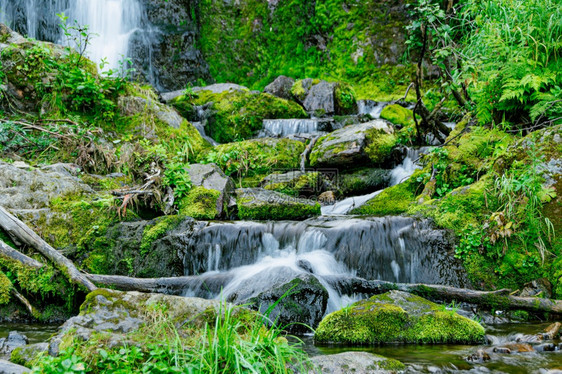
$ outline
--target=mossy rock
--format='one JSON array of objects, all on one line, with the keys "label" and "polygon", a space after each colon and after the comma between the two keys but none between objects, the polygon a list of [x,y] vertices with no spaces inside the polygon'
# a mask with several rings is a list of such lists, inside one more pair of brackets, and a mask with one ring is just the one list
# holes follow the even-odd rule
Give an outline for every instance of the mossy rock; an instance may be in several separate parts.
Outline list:
[{"label": "mossy rock", "polygon": [[239,219],[250,220],[296,220],[310,218],[321,214],[320,204],[314,201],[303,199],[293,197],[276,192],[258,188],[236,189],[237,197],[238,213]]},{"label": "mossy rock", "polygon": [[305,148],[305,144],[299,141],[290,139],[282,139],[265,138],[261,139],[254,139],[238,142],[223,144],[216,146],[205,154],[199,156],[198,161],[202,163],[215,163],[224,171],[226,175],[241,177],[249,177],[257,175],[269,174],[273,171],[278,170],[293,170],[299,168],[300,156]]},{"label": "mossy rock", "polygon": [[339,82],[336,86],[334,91],[335,105],[335,113],[339,115],[347,115],[356,114],[358,111],[357,101],[356,98],[356,94],[353,88],[349,83]]},{"label": "mossy rock", "polygon": [[218,214],[217,209],[217,202],[221,194],[218,190],[209,189],[199,186],[191,189],[186,197],[182,199],[179,204],[179,211],[180,215],[187,216],[197,219],[210,220],[216,218]]},{"label": "mossy rock", "polygon": [[264,119],[276,119],[307,118],[307,114],[297,103],[274,96],[270,94],[241,91],[227,91],[219,93],[203,90],[190,97],[185,95],[178,97],[172,101],[172,105],[185,111],[186,106],[185,102],[195,105],[211,104],[212,115],[208,120],[206,127],[207,134],[219,143],[224,143],[247,139],[253,137],[262,128]]},{"label": "mossy rock", "polygon": [[398,104],[393,104],[385,106],[380,115],[380,118],[387,120],[396,125],[408,126],[412,124],[414,119],[413,114],[411,110],[405,108]]},{"label": "mossy rock", "polygon": [[405,365],[397,360],[366,352],[351,351],[336,354],[315,356],[311,358],[313,365],[317,368],[319,373],[358,373],[387,374],[399,372],[405,369]]},{"label": "mossy rock", "polygon": [[322,343],[353,344],[411,343],[478,344],[483,342],[485,334],[484,328],[476,322],[420,297],[401,291],[390,291],[390,292],[357,302],[348,307],[328,315],[322,320],[315,333],[315,341]]},{"label": "mossy rock", "polygon": [[285,173],[277,173],[268,175],[262,182],[262,185],[265,189],[278,192],[297,197],[317,195],[325,191],[327,184],[322,174],[318,172],[312,172],[306,173],[299,171],[292,171]]}]

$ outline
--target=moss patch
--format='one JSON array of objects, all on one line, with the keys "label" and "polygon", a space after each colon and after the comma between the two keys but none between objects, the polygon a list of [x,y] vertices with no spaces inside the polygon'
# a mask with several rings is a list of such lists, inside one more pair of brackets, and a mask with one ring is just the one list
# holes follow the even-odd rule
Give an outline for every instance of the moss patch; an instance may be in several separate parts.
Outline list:
[{"label": "moss patch", "polygon": [[264,195],[256,189],[250,190],[237,190],[238,197],[237,200],[239,218],[245,220],[297,220],[304,219],[320,215],[321,211],[320,204],[306,200],[292,197],[280,193],[270,192]]},{"label": "moss patch", "polygon": [[220,195],[220,191],[208,189],[200,186],[191,189],[187,196],[180,201],[179,206],[179,215],[192,217],[195,219],[208,219],[208,220],[216,218],[217,214],[217,202]]},{"label": "moss patch", "polygon": [[387,120],[396,125],[408,126],[412,124],[414,119],[412,111],[401,106],[397,104],[393,104],[391,105],[387,105],[382,111],[380,115],[381,118]]},{"label": "moss patch", "polygon": [[485,333],[484,328],[476,322],[461,316],[454,312],[445,310],[438,305],[417,296],[398,291],[392,291],[388,293],[357,302],[346,308],[330,314],[324,318],[318,327],[315,334],[315,341],[348,344],[373,344],[402,342],[403,343],[458,343],[465,344],[482,343]]}]

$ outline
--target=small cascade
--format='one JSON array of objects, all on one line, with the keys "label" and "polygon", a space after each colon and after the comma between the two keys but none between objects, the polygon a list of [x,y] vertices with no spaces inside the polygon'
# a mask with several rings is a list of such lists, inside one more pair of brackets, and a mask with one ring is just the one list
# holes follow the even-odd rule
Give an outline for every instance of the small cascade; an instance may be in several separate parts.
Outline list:
[{"label": "small cascade", "polygon": [[0,0],[0,22],[5,23],[19,32],[32,38],[59,43],[65,46],[73,42],[66,40],[59,25],[61,21],[56,15],[63,12],[67,17],[67,25],[72,27],[76,23],[81,26],[88,26],[88,32],[91,36],[86,53],[89,58],[99,64],[103,59],[106,63],[105,69],[119,69],[121,60],[129,54],[129,41],[133,33],[138,30],[142,23],[143,9],[139,0],[52,0],[48,1],[40,0]]},{"label": "small cascade", "polygon": [[317,141],[320,137],[319,135],[315,135],[317,136],[313,136],[303,152],[300,156],[300,171],[304,173],[306,172],[306,163],[309,155]]},{"label": "small cascade", "polygon": [[358,110],[360,115],[369,115],[375,119],[379,119],[381,113],[384,108],[389,103],[385,102],[378,102],[371,100],[358,100]]},{"label": "small cascade", "polygon": [[347,198],[336,203],[332,205],[324,206],[321,209],[322,215],[346,215],[354,209],[364,204],[382,192],[381,190],[375,192],[364,195],[351,197]]},{"label": "small cascade", "polygon": [[395,168],[391,172],[391,180],[390,185],[393,186],[403,182],[409,178],[416,170],[421,168],[418,163],[420,156],[429,152],[432,147],[421,147],[419,148],[408,148],[406,156],[402,163]]},{"label": "small cascade", "polygon": [[263,128],[258,137],[285,137],[297,134],[312,134],[325,131],[332,131],[332,124],[333,120],[329,119],[268,119],[263,121]]},{"label": "small cascade", "polygon": [[340,293],[334,285],[334,280],[352,277],[384,280],[403,283],[415,282],[461,286],[468,284],[461,267],[447,252],[451,249],[445,231],[435,230],[427,220],[418,220],[406,217],[359,218],[333,217],[322,217],[301,222],[252,222],[248,221],[211,223],[185,240],[185,275],[195,276],[190,288],[185,290],[185,295],[204,297],[223,297],[227,299],[248,299],[274,286],[288,282],[301,274],[311,274],[321,282],[330,294],[329,310],[335,310],[352,301],[356,295]]}]

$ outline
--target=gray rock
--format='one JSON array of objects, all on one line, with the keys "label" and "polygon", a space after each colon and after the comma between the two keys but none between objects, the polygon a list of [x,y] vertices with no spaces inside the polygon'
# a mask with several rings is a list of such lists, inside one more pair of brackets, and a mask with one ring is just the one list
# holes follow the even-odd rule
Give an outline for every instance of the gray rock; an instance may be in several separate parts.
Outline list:
[{"label": "gray rock", "polygon": [[264,92],[268,93],[281,98],[289,100],[293,100],[292,99],[291,89],[295,82],[292,78],[281,75],[281,76],[277,77],[274,81],[264,88]]},{"label": "gray rock", "polygon": [[259,188],[245,188],[236,190],[239,215],[241,219],[266,220],[283,220],[302,219],[320,215],[320,206],[316,201],[293,197],[280,193]]},{"label": "gray rock", "polygon": [[43,342],[42,343],[38,343],[26,345],[18,348],[14,350],[11,356],[10,360],[15,363],[24,365],[29,366],[30,362],[36,358],[39,354],[48,352],[49,343]]},{"label": "gray rock", "polygon": [[59,333],[49,341],[49,354],[56,356],[60,353],[59,346],[67,334],[74,334],[75,337],[84,341],[88,341],[94,332],[108,333],[107,344],[109,348],[121,345],[126,342],[126,334],[136,330],[145,324],[151,323],[153,315],[151,308],[156,305],[161,305],[166,308],[167,316],[173,321],[178,329],[194,327],[202,327],[210,319],[214,320],[215,316],[207,312],[211,310],[218,311],[221,306],[221,301],[204,299],[135,292],[125,292],[103,289],[98,289],[88,295],[87,299],[81,307],[79,315],[68,320],[61,328]]},{"label": "gray rock", "polygon": [[154,115],[161,121],[174,128],[179,128],[182,123],[185,119],[173,108],[162,104],[154,100],[133,96],[124,96],[118,98],[118,107],[122,116],[130,116],[141,113],[149,113]]},{"label": "gray rock", "polygon": [[546,298],[552,298],[552,285],[548,280],[544,278],[539,279],[535,280],[525,284],[519,296],[524,297],[538,297],[538,296]]},{"label": "gray rock", "polygon": [[15,364],[6,360],[4,360],[0,359],[0,374],[18,374],[31,373],[30,369],[26,368],[26,367]]},{"label": "gray rock", "polygon": [[398,370],[404,369],[404,365],[397,360],[385,358],[385,357],[365,352],[353,352],[352,351],[331,355],[325,355],[312,357],[311,361],[315,368],[309,371],[309,374],[346,374],[350,373],[359,374],[379,374],[394,373]]},{"label": "gray rock", "polygon": [[222,83],[218,84],[215,84],[202,87],[193,87],[193,92],[205,91],[209,91],[213,93],[218,94],[228,91],[230,92],[239,91],[248,91],[248,88],[237,84],[229,83]]},{"label": "gray rock", "polygon": [[[313,79],[309,78],[307,78],[296,82],[295,83],[292,90],[293,96],[293,97],[296,101],[302,105],[307,97],[313,84]],[[296,93],[295,86],[296,85],[300,85],[302,89],[303,90],[297,90],[300,92]]]},{"label": "gray rock", "polygon": [[24,335],[23,335],[16,331],[11,331],[7,338],[0,338],[0,356],[8,358],[13,350],[19,347],[25,346],[28,342],[28,338]]},{"label": "gray rock", "polygon": [[373,168],[363,168],[338,175],[337,186],[340,193],[344,196],[356,196],[369,193],[375,191],[388,187],[391,179],[391,170],[387,169]]},{"label": "gray rock", "polygon": [[193,164],[189,166],[188,172],[193,186],[201,186],[207,189],[216,190],[220,192],[219,198],[217,200],[217,216],[223,216],[225,207],[231,207],[235,205],[234,193],[235,185],[231,178],[225,175],[223,171],[215,164]]},{"label": "gray rock", "polygon": [[335,113],[335,98],[334,91],[337,83],[322,81],[321,82],[311,87],[310,90],[303,103],[304,108],[309,112],[316,112],[321,111],[328,115]]},{"label": "gray rock", "polygon": [[376,120],[347,127],[335,131],[319,139],[313,148],[310,158],[312,166],[333,166],[335,167],[357,165],[369,160],[366,150],[370,143],[369,135],[377,133],[385,134],[389,134],[394,131],[387,122],[383,120]]},{"label": "gray rock", "polygon": [[69,174],[68,169],[60,170],[62,166],[57,166],[50,170],[47,167],[42,170],[36,169],[22,169],[0,161],[0,205],[12,209],[37,209],[48,208],[51,200],[58,196],[68,194],[89,193],[93,191],[90,187],[83,183],[77,178]]}]

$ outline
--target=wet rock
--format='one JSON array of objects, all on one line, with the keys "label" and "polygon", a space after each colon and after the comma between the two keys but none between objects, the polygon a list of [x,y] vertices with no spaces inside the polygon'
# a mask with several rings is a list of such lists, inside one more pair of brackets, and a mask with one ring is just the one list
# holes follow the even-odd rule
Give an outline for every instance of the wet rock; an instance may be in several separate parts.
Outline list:
[{"label": "wet rock", "polygon": [[541,352],[552,352],[556,351],[557,347],[555,344],[551,343],[545,343],[534,347],[536,351]]},{"label": "wet rock", "polygon": [[397,140],[393,134],[393,130],[389,124],[382,120],[374,120],[374,121],[347,127],[335,131],[320,138],[314,146],[310,155],[310,166],[338,167],[347,167],[364,164],[382,164],[389,158]]},{"label": "wet rock", "polygon": [[24,335],[19,333],[16,331],[11,331],[7,338],[0,338],[0,356],[9,357],[13,350],[19,347],[25,346],[28,342],[28,338]]},{"label": "wet rock", "polygon": [[[307,333],[311,332],[311,328],[315,328],[322,318],[326,310],[328,299],[328,293],[324,286],[312,275],[308,274],[301,274],[292,279],[271,284],[271,280],[277,272],[268,270],[263,284],[268,284],[267,289],[255,296],[245,300],[240,300],[236,303],[245,304],[249,304],[250,308],[258,310],[264,315],[275,303],[279,302],[270,312],[268,318],[278,326],[292,333]],[[285,274],[287,269],[280,268],[279,271]],[[252,283],[257,281],[252,277]],[[283,279],[285,275],[280,275]]]},{"label": "wet rock", "polygon": [[278,77],[271,83],[264,88],[264,92],[268,93],[281,98],[289,100],[293,100],[292,99],[291,89],[295,82],[295,80],[291,78],[282,75]]},{"label": "wet rock", "polygon": [[488,361],[491,359],[489,354],[484,350],[482,349],[478,349],[478,350],[467,357],[466,360],[471,363],[483,363]]},{"label": "wet rock", "polygon": [[336,194],[332,191],[326,191],[319,195],[318,200],[322,205],[331,205],[335,203],[336,203]]},{"label": "wet rock", "polygon": [[422,298],[402,291],[392,291],[359,301],[344,309],[330,314],[324,318],[318,327],[315,334],[315,341],[327,343],[354,344],[373,344],[397,342],[410,343],[430,342],[435,343],[479,343],[484,340],[485,332],[483,327],[476,322],[463,317],[452,311],[445,311],[438,305]]},{"label": "wet rock", "polygon": [[519,296],[524,297],[535,297],[552,298],[552,285],[546,278],[541,278],[525,284]]},{"label": "wet rock", "polygon": [[0,373],[5,374],[18,374],[31,373],[30,369],[27,368],[23,366],[18,365],[8,361],[0,359]]},{"label": "wet rock", "polygon": [[311,358],[311,362],[316,368],[309,371],[309,374],[322,374],[326,373],[335,374],[346,374],[350,373],[361,374],[379,374],[394,373],[405,368],[403,364],[399,361],[381,356],[365,352],[346,352],[338,354],[317,356]]},{"label": "wet rock", "polygon": [[562,323],[558,322],[555,322],[547,327],[542,335],[543,339],[550,340],[552,340],[559,336],[561,327],[562,327]]},{"label": "wet rock", "polygon": [[338,184],[339,192],[344,196],[356,196],[383,189],[389,186],[391,179],[391,170],[387,169],[373,168],[363,168],[340,174],[338,178]]},{"label": "wet rock", "polygon": [[284,173],[280,173],[270,174],[262,180],[261,187],[262,187],[268,190],[276,191],[296,197],[313,196],[317,196],[329,188],[329,182],[324,178],[323,174],[316,172],[304,172],[295,170]]},{"label": "wet rock", "polygon": [[46,353],[48,350],[49,344],[45,342],[39,343],[26,345],[15,349],[12,353],[9,360],[19,365],[30,366],[32,360],[36,359],[39,354]]},{"label": "wet rock", "polygon": [[0,161],[0,206],[11,209],[37,209],[48,208],[51,200],[60,195],[87,193],[94,192],[91,188],[72,175],[60,165],[50,170],[47,166],[43,170],[37,169],[22,169]]},{"label": "wet rock", "polygon": [[335,98],[334,91],[337,84],[333,82],[320,81],[321,82],[311,87],[303,103],[304,108],[309,112],[321,112],[328,115],[335,113]]},{"label": "wet rock", "polygon": [[188,171],[191,181],[193,187],[204,187],[205,189],[219,191],[220,194],[216,203],[217,218],[223,216],[225,208],[232,207],[236,204],[234,196],[235,185],[231,178],[226,176],[222,170],[215,164],[191,164],[188,169]]},{"label": "wet rock", "polygon": [[494,352],[498,353],[509,354],[514,353],[531,352],[535,351],[531,345],[524,343],[514,343],[512,344],[507,344],[500,347],[494,347]]},{"label": "wet rock", "polygon": [[237,199],[238,213],[239,219],[260,220],[291,220],[302,219],[320,215],[320,204],[314,201],[300,198],[293,197],[280,193],[259,188],[236,189]]},{"label": "wet rock", "polygon": [[506,347],[494,347],[493,351],[494,353],[507,354],[511,354],[511,349],[510,349]]},{"label": "wet rock", "polygon": [[[221,308],[221,301],[204,299],[135,292],[123,292],[105,289],[99,289],[87,295],[85,302],[81,306],[79,315],[68,320],[61,328],[59,333],[49,341],[49,354],[56,356],[60,353],[59,347],[61,343],[73,337],[83,341],[88,341],[94,332],[107,333],[107,346],[111,348],[125,343],[127,333],[137,330],[146,323],[151,323],[153,316],[153,306],[159,305],[166,310],[166,314],[179,330],[187,328],[198,328],[215,319],[217,311]],[[242,309],[238,312],[248,312]]]}]

